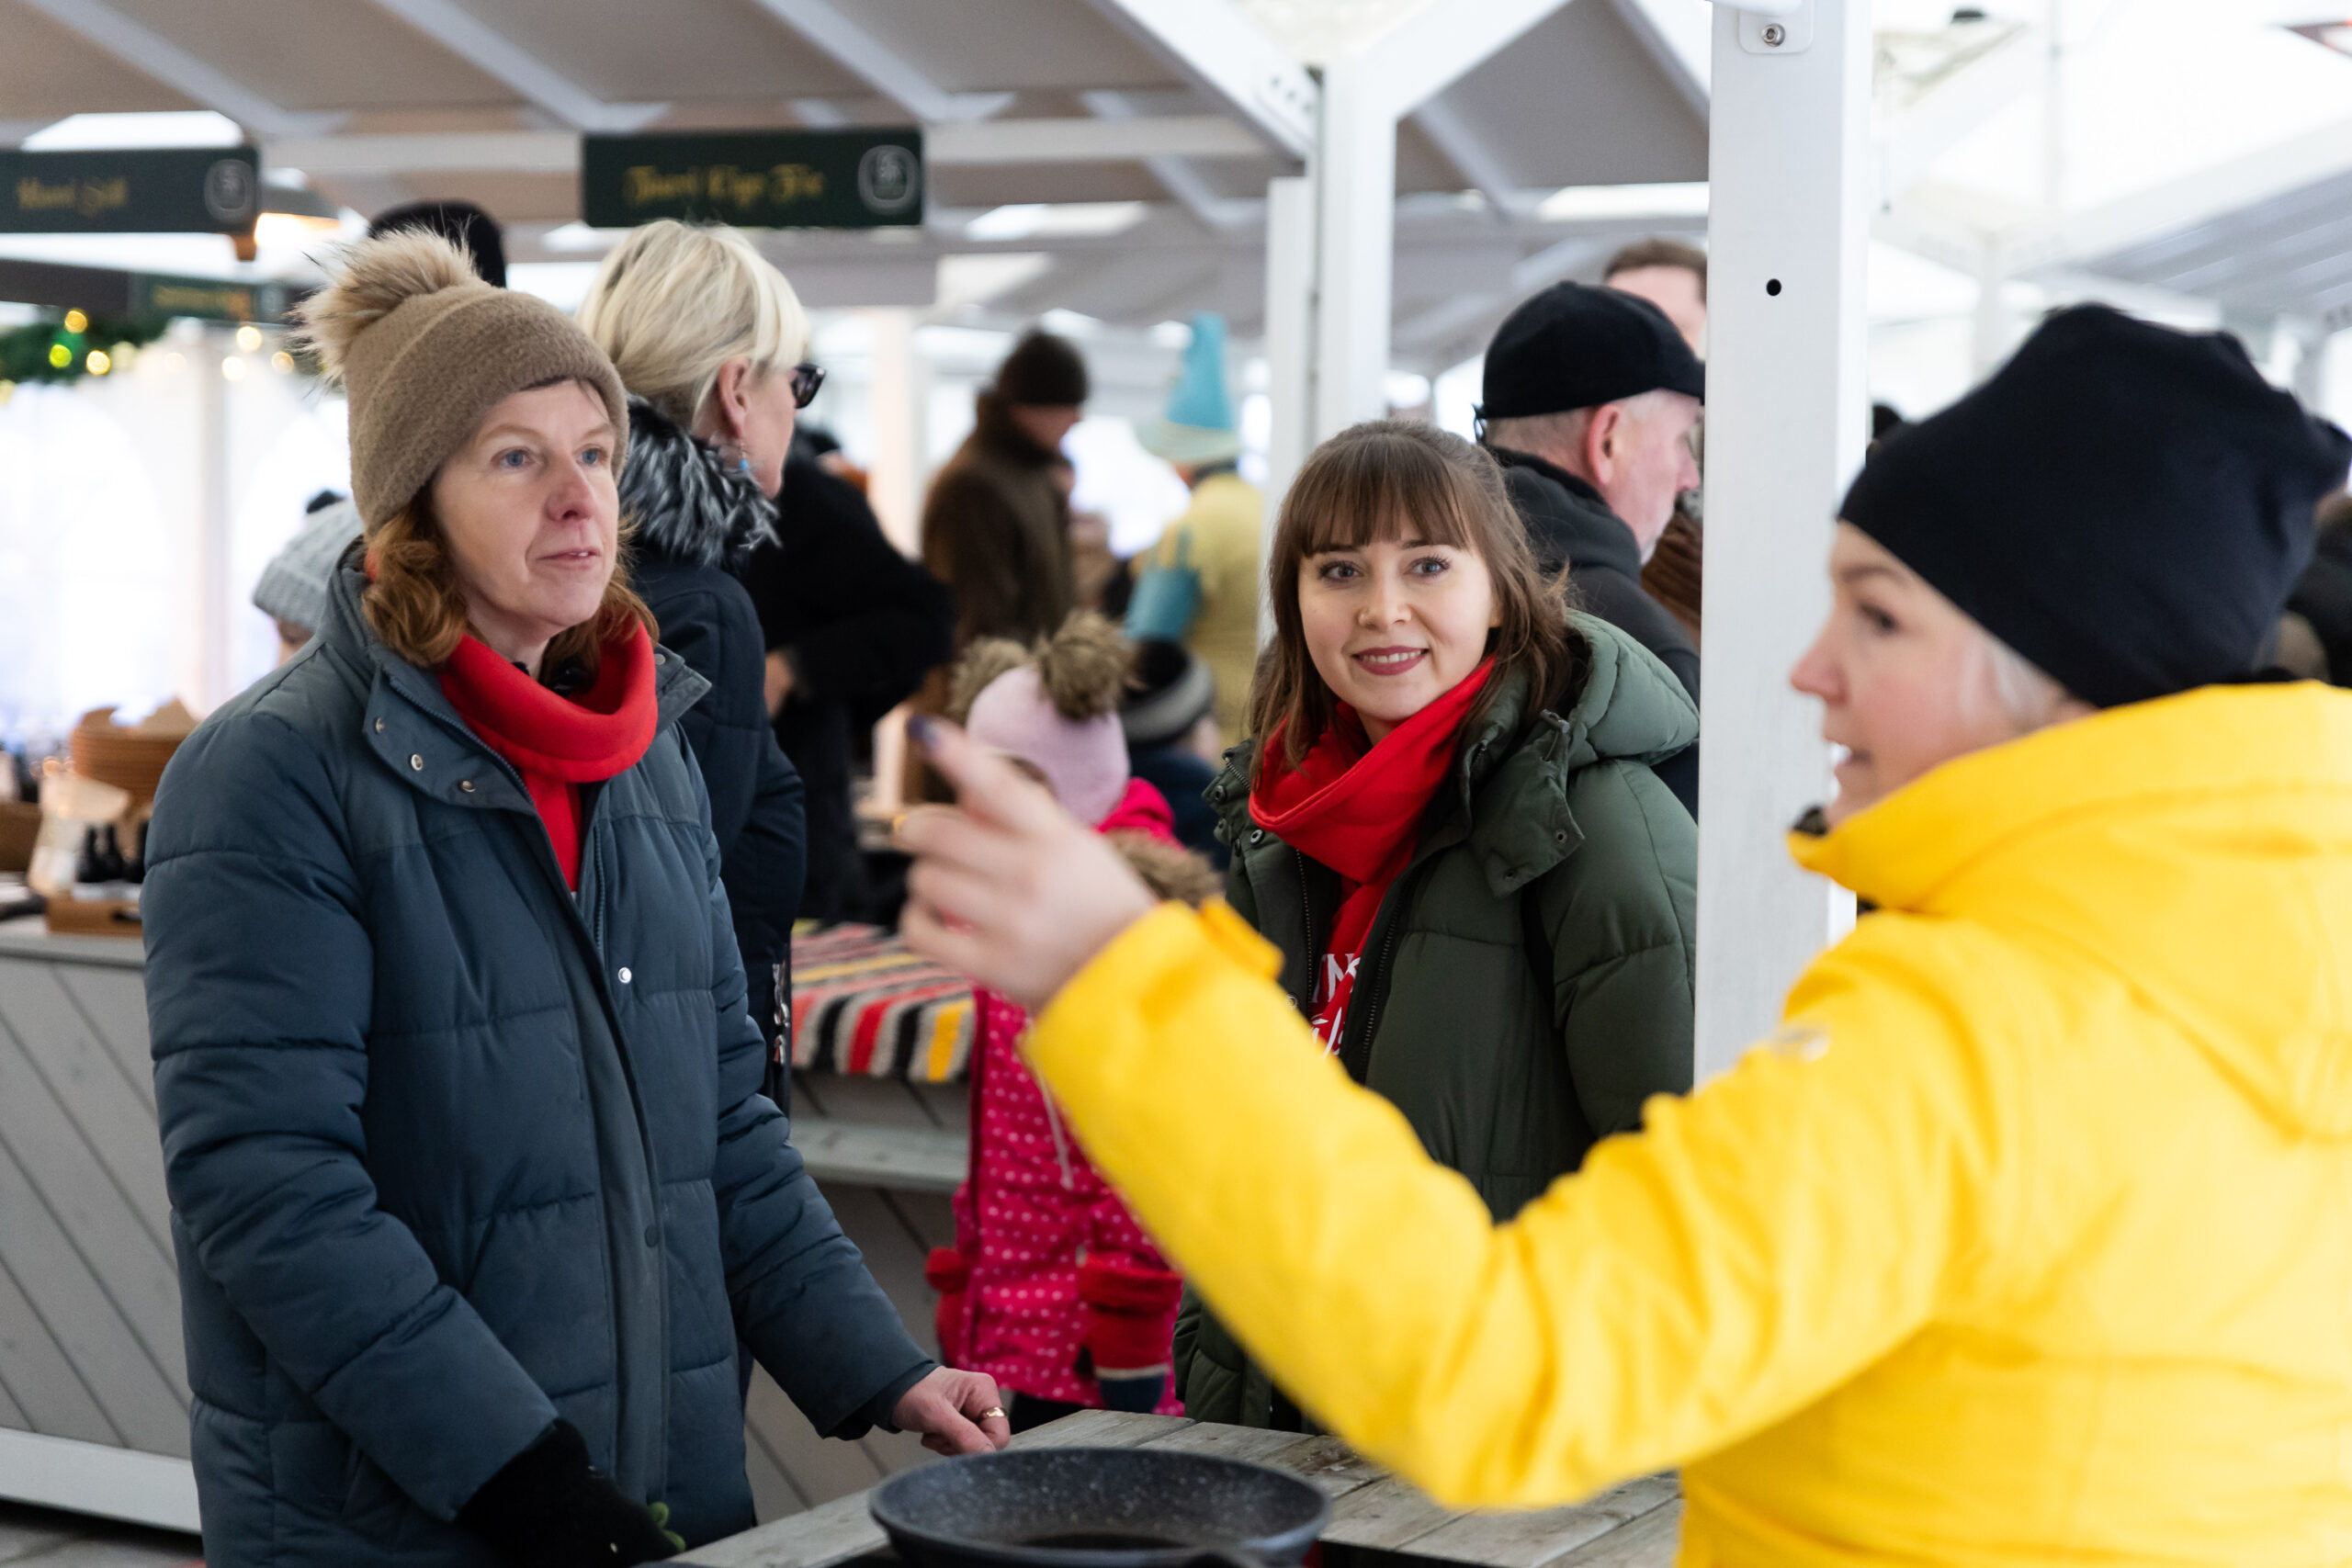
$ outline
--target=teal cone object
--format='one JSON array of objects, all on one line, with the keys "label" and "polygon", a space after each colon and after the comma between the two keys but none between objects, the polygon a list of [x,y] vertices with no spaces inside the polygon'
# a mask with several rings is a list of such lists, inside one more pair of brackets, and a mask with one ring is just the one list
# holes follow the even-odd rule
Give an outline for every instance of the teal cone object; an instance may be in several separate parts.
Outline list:
[{"label": "teal cone object", "polygon": [[1193,317],[1191,340],[1169,395],[1163,416],[1138,431],[1138,441],[1148,451],[1169,462],[1193,466],[1231,461],[1241,450],[1233,404],[1227,386],[1225,367],[1227,328],[1220,315],[1200,311]]}]

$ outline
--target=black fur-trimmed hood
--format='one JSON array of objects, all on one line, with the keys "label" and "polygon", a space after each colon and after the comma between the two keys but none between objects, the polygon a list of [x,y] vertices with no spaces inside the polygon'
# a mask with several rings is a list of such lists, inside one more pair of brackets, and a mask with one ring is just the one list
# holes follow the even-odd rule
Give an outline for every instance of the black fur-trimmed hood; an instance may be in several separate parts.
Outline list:
[{"label": "black fur-trimmed hood", "polygon": [[692,435],[634,395],[629,399],[630,439],[618,486],[621,516],[634,527],[634,547],[641,555],[737,571],[756,544],[775,538],[775,507],[750,476],[724,458],[715,446]]}]

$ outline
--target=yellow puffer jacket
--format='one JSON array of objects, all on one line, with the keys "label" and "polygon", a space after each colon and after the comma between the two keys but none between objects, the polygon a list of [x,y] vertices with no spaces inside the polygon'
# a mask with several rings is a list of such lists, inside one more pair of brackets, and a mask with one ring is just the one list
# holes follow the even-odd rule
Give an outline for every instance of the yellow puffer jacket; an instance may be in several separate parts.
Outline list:
[{"label": "yellow puffer jacket", "polygon": [[1164,908],[1136,925],[1064,990],[1036,1027],[1030,1051],[1101,1165],[1250,1351],[1328,1427],[1453,1505],[1555,1505],[1659,1466],[1686,1465],[1685,1564],[2347,1563],[2352,1550],[2352,694],[2289,686],[2211,689],[2101,714],[1951,762],[1796,852],[1881,908],[1799,980],[1779,1034],[1688,1100],[1653,1100],[1644,1133],[1603,1142],[1583,1168],[1498,1228],[1464,1181],[1430,1163],[1393,1109],[1345,1082],[1266,976],[1273,955],[1227,915]]}]

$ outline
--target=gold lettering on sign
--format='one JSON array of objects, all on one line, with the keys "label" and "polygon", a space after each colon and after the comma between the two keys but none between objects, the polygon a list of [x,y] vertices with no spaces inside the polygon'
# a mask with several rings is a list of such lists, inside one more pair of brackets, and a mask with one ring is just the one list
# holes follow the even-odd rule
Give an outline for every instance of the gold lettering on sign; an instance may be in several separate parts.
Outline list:
[{"label": "gold lettering on sign", "polygon": [[718,164],[708,169],[705,181],[709,201],[716,206],[731,208],[741,212],[752,210],[761,203],[764,189],[764,176],[731,164]]},{"label": "gold lettering on sign", "polygon": [[106,180],[90,179],[82,182],[78,211],[84,218],[96,218],[109,210],[127,208],[130,199],[128,175],[119,175]]},{"label": "gold lettering on sign", "polygon": [[703,171],[698,167],[670,174],[650,165],[638,165],[627,169],[625,182],[625,202],[633,208],[668,201],[699,199],[703,194]]},{"label": "gold lettering on sign", "polygon": [[779,205],[787,205],[797,201],[821,197],[824,191],[824,177],[821,172],[803,164],[779,164],[772,169],[768,177],[773,200]]},{"label": "gold lettering on sign", "polygon": [[59,184],[46,184],[35,175],[25,175],[17,182],[17,204],[20,211],[72,211],[75,205],[77,193],[76,185],[71,180]]},{"label": "gold lettering on sign", "polygon": [[249,318],[253,315],[251,291],[241,288],[207,288],[178,285],[156,285],[151,289],[150,301],[152,308],[164,313],[216,313]]}]

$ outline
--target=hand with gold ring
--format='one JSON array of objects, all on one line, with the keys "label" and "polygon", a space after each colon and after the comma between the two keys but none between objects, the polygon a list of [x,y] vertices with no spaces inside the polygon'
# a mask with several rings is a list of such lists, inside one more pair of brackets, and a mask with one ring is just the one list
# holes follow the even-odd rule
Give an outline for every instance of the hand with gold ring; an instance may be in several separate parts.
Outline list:
[{"label": "hand with gold ring", "polygon": [[997,1383],[989,1375],[944,1367],[934,1370],[901,1394],[893,1413],[894,1423],[902,1430],[922,1433],[924,1447],[947,1455],[990,1452],[1004,1448],[1012,1435]]}]

